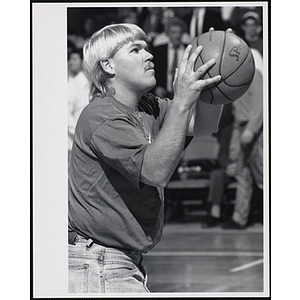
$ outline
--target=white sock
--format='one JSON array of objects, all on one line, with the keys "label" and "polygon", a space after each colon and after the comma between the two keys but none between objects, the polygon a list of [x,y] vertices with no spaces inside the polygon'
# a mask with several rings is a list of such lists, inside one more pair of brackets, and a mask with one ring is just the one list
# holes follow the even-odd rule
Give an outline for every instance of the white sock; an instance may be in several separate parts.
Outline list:
[{"label": "white sock", "polygon": [[216,218],[220,218],[221,214],[221,209],[220,205],[214,204],[213,203],[211,210],[211,215]]}]

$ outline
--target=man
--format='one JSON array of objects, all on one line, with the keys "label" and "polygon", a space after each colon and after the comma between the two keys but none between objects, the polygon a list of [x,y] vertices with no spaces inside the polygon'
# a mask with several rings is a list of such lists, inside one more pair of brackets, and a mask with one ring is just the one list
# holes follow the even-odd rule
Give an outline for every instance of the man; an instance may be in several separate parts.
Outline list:
[{"label": "man", "polygon": [[156,66],[156,77],[157,83],[153,93],[160,97],[167,97],[171,99],[173,98],[173,85],[172,85],[175,73],[175,70],[179,64],[182,56],[187,45],[182,44],[182,36],[185,30],[186,26],[182,20],[176,17],[171,18],[166,26],[166,31],[169,41],[165,44],[154,47],[152,51],[154,57],[153,61]]},{"label": "man", "polygon": [[213,27],[217,30],[224,30],[224,22],[222,17],[221,8],[219,7],[194,7],[193,12],[190,17],[189,26],[189,31],[191,39],[193,39],[202,34],[206,32],[210,27]]},{"label": "man", "polygon": [[68,145],[69,155],[70,155],[72,148],[76,124],[80,114],[85,106],[88,104],[89,86],[88,80],[82,69],[82,63],[83,55],[81,49],[74,48],[70,50],[68,64]]},{"label": "man", "polygon": [[225,104],[223,110],[222,115],[220,119],[219,125],[219,129],[215,135],[218,141],[219,145],[219,150],[217,159],[217,163],[214,168],[210,173],[210,180],[209,191],[207,199],[207,216],[205,220],[202,225],[203,228],[209,228],[217,226],[220,224],[222,215],[222,207],[224,196],[226,190],[226,186],[231,182],[233,178],[227,175],[226,172],[227,166],[229,162],[229,147],[232,133],[233,125],[232,104]]},{"label": "man", "polygon": [[246,41],[250,48],[253,48],[258,50],[263,57],[263,43],[261,35],[262,29],[261,20],[259,14],[253,11],[249,11],[243,15],[242,18],[241,23],[241,27],[244,33],[244,40]]},{"label": "man", "polygon": [[162,99],[146,93],[156,85],[153,57],[147,50],[147,36],[138,26],[130,24],[117,24],[107,26],[95,33],[84,45],[84,58],[91,80],[90,103],[83,111],[77,124],[69,171],[69,292],[123,293],[128,292],[149,292],[146,286],[146,274],[142,264],[142,254],[154,247],[161,238],[163,222],[163,190],[175,170],[183,151],[187,134],[209,134],[216,130],[222,107],[210,105],[197,101],[203,88],[220,80],[220,76],[204,80],[199,79],[215,62],[211,60],[194,73],[193,66],[201,50],[200,46],[189,56],[191,46],[187,47],[178,70],[175,82],[175,94],[173,100]]},{"label": "man", "polygon": [[261,194],[263,190],[263,90],[262,61],[261,56],[258,51],[251,49],[254,56],[256,69],[252,84],[243,96],[233,103],[233,113],[234,119],[233,130],[229,150],[229,163],[227,167],[227,174],[235,177],[237,183],[236,196],[234,210],[231,220],[221,225],[225,229],[246,229],[251,208],[251,203],[253,192],[253,187],[255,184]]}]

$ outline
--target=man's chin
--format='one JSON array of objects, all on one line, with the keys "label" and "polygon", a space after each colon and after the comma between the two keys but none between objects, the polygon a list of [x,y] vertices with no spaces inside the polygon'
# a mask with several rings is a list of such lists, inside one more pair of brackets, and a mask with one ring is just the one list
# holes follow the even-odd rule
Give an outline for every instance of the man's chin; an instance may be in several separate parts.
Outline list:
[{"label": "man's chin", "polygon": [[150,86],[147,91],[148,92],[154,88],[155,88],[156,84],[156,80],[155,79],[155,83]]},{"label": "man's chin", "polygon": [[156,81],[155,77],[153,77],[153,83],[151,87],[152,90],[156,85],[157,82]]}]

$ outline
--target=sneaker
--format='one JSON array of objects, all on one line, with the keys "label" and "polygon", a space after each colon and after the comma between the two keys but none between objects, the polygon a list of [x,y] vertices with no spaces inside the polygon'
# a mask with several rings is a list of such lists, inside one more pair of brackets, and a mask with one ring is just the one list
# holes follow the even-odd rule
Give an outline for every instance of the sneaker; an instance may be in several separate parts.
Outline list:
[{"label": "sneaker", "polygon": [[220,221],[220,219],[218,218],[212,217],[214,216],[209,215],[207,218],[207,219],[202,225],[203,228],[209,228],[214,227],[218,225],[219,225]]},{"label": "sneaker", "polygon": [[220,226],[224,229],[233,229],[242,230],[246,228],[246,225],[242,225],[238,223],[237,223],[231,219],[232,220],[230,220],[227,222],[221,225],[223,226]]}]

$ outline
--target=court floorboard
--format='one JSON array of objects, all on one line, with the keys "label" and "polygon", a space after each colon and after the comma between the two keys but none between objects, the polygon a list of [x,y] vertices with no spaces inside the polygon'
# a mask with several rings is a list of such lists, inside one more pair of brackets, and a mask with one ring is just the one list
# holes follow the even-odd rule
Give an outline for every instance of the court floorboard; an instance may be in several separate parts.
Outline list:
[{"label": "court floorboard", "polygon": [[191,292],[212,293],[222,293],[233,292],[260,293],[264,292],[264,272],[263,233],[263,228],[262,224],[255,224],[243,231],[237,230],[224,230],[219,227],[211,229],[202,229],[200,222],[192,222],[190,223],[176,223],[166,224],[161,242],[144,256],[144,264],[148,273],[148,287],[151,292],[174,293],[187,293]]}]

